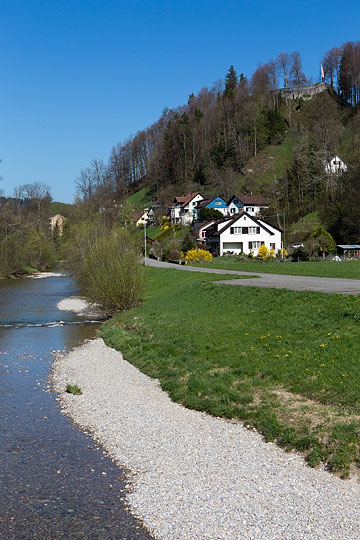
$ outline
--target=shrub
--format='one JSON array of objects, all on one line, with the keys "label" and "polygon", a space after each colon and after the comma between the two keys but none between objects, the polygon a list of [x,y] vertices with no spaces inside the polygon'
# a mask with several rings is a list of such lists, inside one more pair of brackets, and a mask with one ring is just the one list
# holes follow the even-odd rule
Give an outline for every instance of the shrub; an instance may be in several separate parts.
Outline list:
[{"label": "shrub", "polygon": [[196,243],[194,238],[189,231],[187,231],[184,236],[181,247],[182,252],[186,252],[192,249],[195,249],[196,247]]},{"label": "shrub", "polygon": [[212,256],[210,252],[206,250],[202,249],[192,249],[188,251],[187,252],[185,256],[185,261],[188,262],[200,263],[201,262],[209,262],[212,260]]},{"label": "shrub", "polygon": [[83,293],[92,301],[98,303],[108,312],[116,312],[130,309],[138,303],[143,284],[143,268],[140,263],[140,258],[126,230],[109,233],[105,236],[97,238],[89,248],[76,275]]},{"label": "shrub", "polygon": [[265,260],[269,255],[269,251],[267,247],[266,247],[264,243],[263,246],[262,244],[258,250],[258,256],[263,260]]}]

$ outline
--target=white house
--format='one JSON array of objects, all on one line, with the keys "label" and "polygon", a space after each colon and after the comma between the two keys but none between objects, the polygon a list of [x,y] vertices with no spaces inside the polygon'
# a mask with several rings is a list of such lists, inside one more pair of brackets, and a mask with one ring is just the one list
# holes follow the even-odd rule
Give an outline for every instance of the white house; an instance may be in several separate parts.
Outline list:
[{"label": "white house", "polygon": [[228,211],[230,216],[234,216],[235,214],[245,210],[249,214],[257,217],[261,215],[261,211],[268,208],[269,203],[265,198],[260,195],[247,195],[244,194],[240,195],[233,195],[229,201],[227,205],[229,210]]},{"label": "white house", "polygon": [[143,227],[145,223],[149,224],[149,218],[148,209],[142,210],[138,209],[140,210],[133,210],[132,214],[135,221],[136,226],[139,227]]},{"label": "white house", "polygon": [[198,192],[194,193],[189,193],[181,197],[175,197],[173,204],[170,207],[170,219],[172,223],[186,225],[191,224],[194,220],[196,216],[196,207],[198,202],[205,198]]},{"label": "white house", "polygon": [[346,164],[337,156],[333,156],[329,158],[329,159],[325,164],[325,172],[328,174],[341,174],[347,171],[348,168]]},{"label": "white house", "polygon": [[258,255],[258,250],[261,245],[265,245],[268,249],[276,252],[282,248],[281,231],[268,223],[256,218],[248,213],[244,211],[232,218],[221,222],[215,222],[213,226],[217,229],[210,232],[210,229],[208,241],[213,251],[217,251],[221,256],[227,253],[236,254],[244,253],[245,254],[253,253],[254,257]]}]

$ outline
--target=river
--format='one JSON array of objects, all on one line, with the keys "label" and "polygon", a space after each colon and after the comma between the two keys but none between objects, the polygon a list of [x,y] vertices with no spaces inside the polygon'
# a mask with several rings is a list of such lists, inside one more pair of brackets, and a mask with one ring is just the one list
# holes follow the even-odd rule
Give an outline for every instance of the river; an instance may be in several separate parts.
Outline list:
[{"label": "river", "polygon": [[55,350],[67,351],[94,336],[98,325],[86,321],[69,312],[57,311],[56,304],[62,299],[76,294],[76,288],[71,276],[60,275],[41,279],[0,280],[0,419],[0,540],[40,539],[44,540],[75,539],[97,540],[151,538],[142,526],[127,510],[125,502],[125,475],[85,433],[76,429],[68,418],[62,414],[55,396],[48,388],[48,378]]}]

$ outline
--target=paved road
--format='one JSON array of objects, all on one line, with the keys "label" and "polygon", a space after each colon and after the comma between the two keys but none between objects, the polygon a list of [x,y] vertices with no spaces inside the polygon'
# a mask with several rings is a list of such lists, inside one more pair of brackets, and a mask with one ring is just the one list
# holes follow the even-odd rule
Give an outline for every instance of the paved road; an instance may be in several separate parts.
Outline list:
[{"label": "paved road", "polygon": [[356,295],[360,295],[360,280],[343,278],[332,278],[270,274],[254,272],[248,272],[195,267],[180,265],[158,261],[151,259],[147,259],[147,264],[150,266],[175,269],[179,270],[218,274],[222,275],[227,274],[243,276],[249,276],[249,279],[220,280],[215,282],[217,284],[222,284],[238,286],[253,286],[267,288],[276,288],[303,291],[311,291],[327,293],[335,293]]}]

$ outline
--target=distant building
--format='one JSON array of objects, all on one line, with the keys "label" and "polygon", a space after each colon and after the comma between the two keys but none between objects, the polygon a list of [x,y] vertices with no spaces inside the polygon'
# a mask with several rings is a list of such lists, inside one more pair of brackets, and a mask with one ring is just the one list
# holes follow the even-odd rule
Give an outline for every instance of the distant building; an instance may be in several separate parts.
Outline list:
[{"label": "distant building", "polygon": [[198,192],[193,193],[189,193],[183,196],[179,197],[175,197],[174,202],[169,206],[170,214],[170,219],[172,223],[177,224],[188,225],[192,223],[196,217],[196,209],[197,203],[205,198]]},{"label": "distant building", "polygon": [[333,156],[329,158],[329,159],[325,164],[325,172],[328,174],[341,174],[347,171],[348,168],[346,164],[337,156]]},{"label": "distant building", "polygon": [[59,214],[57,214],[49,218],[50,222],[50,227],[52,236],[53,236],[56,228],[58,232],[58,236],[62,236],[64,229],[65,221],[65,217]]},{"label": "distant building", "polygon": [[261,215],[261,210],[269,208],[269,203],[263,196],[259,195],[247,195],[243,194],[241,195],[233,195],[228,202],[229,213],[230,217],[234,216],[237,213],[244,211],[252,216],[256,217]]},{"label": "distant building", "polygon": [[201,208],[212,209],[220,211],[224,216],[228,216],[228,207],[227,202],[220,196],[214,195],[198,202],[195,208],[196,210],[196,219],[198,219],[199,211]]},{"label": "distant building", "polygon": [[308,86],[296,87],[291,87],[274,90],[275,93],[280,95],[285,99],[297,99],[301,98],[306,101],[312,99],[316,95],[323,92],[330,87],[325,83],[319,83],[314,85]]}]

